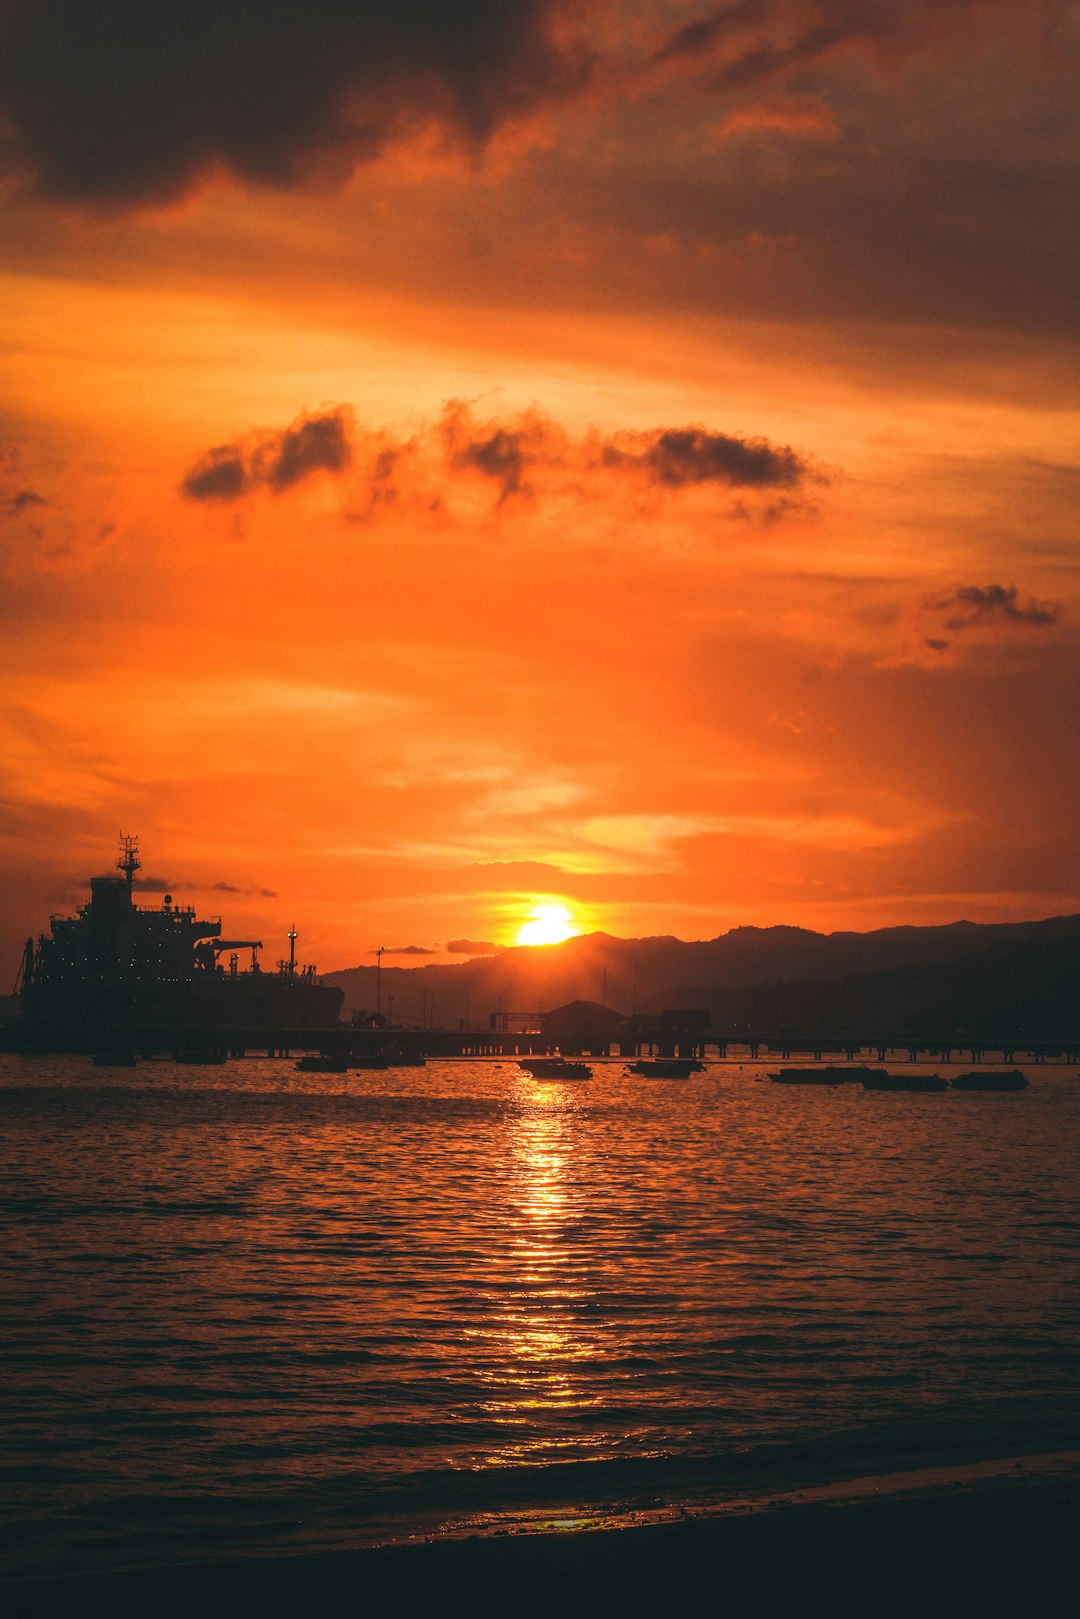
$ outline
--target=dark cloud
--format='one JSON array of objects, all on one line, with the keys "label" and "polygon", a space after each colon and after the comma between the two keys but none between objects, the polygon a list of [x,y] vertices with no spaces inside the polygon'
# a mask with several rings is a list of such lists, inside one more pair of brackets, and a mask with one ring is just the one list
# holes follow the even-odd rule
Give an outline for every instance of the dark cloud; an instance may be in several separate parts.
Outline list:
[{"label": "dark cloud", "polygon": [[493,955],[501,953],[502,947],[490,941],[477,941],[465,939],[455,939],[447,942],[445,946],[446,953],[478,956],[483,955]]},{"label": "dark cloud", "polygon": [[276,442],[267,446],[258,463],[257,472],[259,479],[278,491],[290,488],[317,470],[340,472],[350,463],[351,451],[343,412],[338,410],[330,413],[303,418],[279,435]]},{"label": "dark cloud", "polygon": [[959,586],[951,596],[930,601],[928,605],[936,612],[948,612],[952,615],[945,621],[945,627],[954,634],[975,626],[991,624],[1040,629],[1052,627],[1061,616],[1062,608],[1059,603],[1041,603],[1031,598],[1022,603],[1016,587],[994,584],[986,586]]},{"label": "dark cloud", "polygon": [[[709,430],[700,425],[625,432],[604,438],[594,434],[576,443],[536,406],[507,422],[476,423],[467,404],[452,400],[446,407],[440,424],[447,457],[452,468],[477,470],[501,484],[500,506],[512,495],[535,493],[526,475],[541,468],[568,471],[578,480],[599,470],[632,472],[656,487],[674,490],[704,483],[736,488],[793,489],[808,479],[825,483],[825,475],[788,446],[776,446],[761,438],[748,439]],[[766,514],[773,518],[783,515],[782,503]]]},{"label": "dark cloud", "polygon": [[524,476],[530,467],[562,464],[566,456],[565,437],[549,417],[535,407],[522,413],[509,422],[476,423],[468,403],[451,399],[444,408],[440,428],[445,453],[451,467],[460,470],[476,470],[500,485],[499,506],[516,494],[531,495],[534,491]]},{"label": "dark cloud", "polygon": [[31,490],[20,490],[12,498],[10,502],[10,509],[17,515],[30,507],[48,505],[46,498]]},{"label": "dark cloud", "polygon": [[0,128],[6,126],[7,161],[32,172],[43,195],[101,205],[155,202],[179,196],[206,174],[222,167],[256,182],[280,186],[296,184],[329,161],[340,171],[377,156],[390,141],[433,123],[469,145],[482,146],[505,123],[581,88],[589,77],[590,55],[555,24],[565,12],[555,0],[305,0],[109,0],[8,0],[0,9]]},{"label": "dark cloud", "polygon": [[717,483],[735,487],[794,487],[808,475],[808,464],[787,446],[777,447],[760,438],[748,440],[695,427],[660,430],[646,437],[646,448],[628,451],[611,444],[603,449],[606,464],[637,464],[650,480],[673,489],[703,483]]},{"label": "dark cloud", "polygon": [[522,434],[498,429],[487,438],[468,443],[454,454],[453,465],[460,467],[471,467],[500,482],[502,486],[500,503],[511,495],[521,492],[526,456]]},{"label": "dark cloud", "polygon": [[248,491],[250,480],[242,454],[235,445],[222,445],[207,451],[186,476],[181,484],[182,492],[190,498],[201,501],[214,500],[232,501],[239,498]]},{"label": "dark cloud", "polygon": [[498,491],[494,504],[500,509],[513,497],[538,497],[569,493],[576,501],[616,498],[619,479],[637,500],[643,486],[654,493],[674,495],[692,487],[777,492],[770,504],[739,502],[728,515],[773,523],[792,510],[806,511],[803,485],[829,481],[814,460],[762,438],[744,438],[694,425],[572,437],[537,406],[502,419],[478,420],[467,401],[450,400],[436,420],[405,442],[379,429],[355,424],[348,406],[301,417],[284,431],[259,434],[208,450],[187,473],[180,486],[187,498],[203,502],[234,502],[262,488],[279,494],[318,470],[338,474],[355,465],[347,494],[346,520],[367,523],[390,507],[443,516],[454,499],[454,483],[460,474],[478,474]]},{"label": "dark cloud", "polygon": [[265,888],[243,888],[220,880],[211,885],[211,892],[222,892],[241,895],[274,898],[278,897],[276,891]]},{"label": "dark cloud", "polygon": [[[383,947],[381,954],[392,955],[433,955],[437,953],[434,949],[413,944],[399,947]],[[381,953],[377,950],[370,950],[368,954],[377,955]]]},{"label": "dark cloud", "polygon": [[301,417],[284,430],[253,435],[251,439],[214,447],[205,453],[186,474],[180,486],[185,497],[202,502],[233,502],[261,487],[277,494],[289,489],[317,471],[341,472],[350,464],[352,453],[349,430],[349,412],[341,407]]},{"label": "dark cloud", "polygon": [[133,889],[143,892],[154,893],[171,893],[177,885],[165,878],[150,875],[133,878]]}]

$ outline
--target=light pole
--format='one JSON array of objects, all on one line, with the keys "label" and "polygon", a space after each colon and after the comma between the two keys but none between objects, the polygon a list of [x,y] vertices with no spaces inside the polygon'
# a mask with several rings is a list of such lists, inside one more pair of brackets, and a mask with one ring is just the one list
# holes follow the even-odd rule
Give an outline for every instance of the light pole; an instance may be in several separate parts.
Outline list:
[{"label": "light pole", "polygon": [[376,1015],[381,1017],[381,960],[385,947],[379,947],[375,952],[377,959],[377,1002]]}]

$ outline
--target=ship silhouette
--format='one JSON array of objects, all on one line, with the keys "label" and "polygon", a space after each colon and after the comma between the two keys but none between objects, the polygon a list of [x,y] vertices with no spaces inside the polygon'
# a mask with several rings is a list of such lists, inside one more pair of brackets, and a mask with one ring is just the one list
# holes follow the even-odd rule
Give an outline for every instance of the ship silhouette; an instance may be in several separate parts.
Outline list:
[{"label": "ship silhouette", "polygon": [[[278,961],[275,971],[263,971],[259,962],[260,940],[223,938],[221,917],[200,917],[193,907],[175,903],[167,893],[160,908],[135,904],[135,874],[141,866],[137,838],[122,835],[116,872],[90,879],[90,900],[71,916],[52,916],[49,934],[27,940],[15,990],[21,997],[21,1020],[8,1031],[8,1044],[24,1050],[94,1051],[186,1043],[206,1049],[230,1044],[230,1034],[334,1027],[339,1021],[344,992],[321,982],[314,967],[296,963],[296,928],[289,930],[289,957]],[[251,952],[248,966],[241,968],[241,952]]]}]

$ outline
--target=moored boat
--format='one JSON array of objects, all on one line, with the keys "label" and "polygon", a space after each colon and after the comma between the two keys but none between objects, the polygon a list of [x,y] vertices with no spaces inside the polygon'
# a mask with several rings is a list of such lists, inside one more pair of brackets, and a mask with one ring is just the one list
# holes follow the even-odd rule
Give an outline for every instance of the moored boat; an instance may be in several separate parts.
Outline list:
[{"label": "moored boat", "polygon": [[951,1077],[949,1082],[953,1088],[965,1091],[1018,1091],[1028,1086],[1028,1080],[1020,1070],[975,1070]]},{"label": "moored boat", "polygon": [[923,1093],[936,1092],[944,1092],[948,1087],[948,1081],[938,1074],[895,1074],[881,1071],[866,1074],[861,1080],[863,1087],[867,1090]]},{"label": "moored boat", "polygon": [[668,1058],[652,1058],[650,1059],[639,1059],[628,1065],[626,1071],[643,1077],[664,1078],[685,1078],[704,1069],[704,1064],[696,1059]]},{"label": "moored boat", "polygon": [[586,1080],[592,1078],[592,1070],[585,1062],[571,1061],[559,1056],[544,1057],[526,1057],[517,1059],[520,1067],[535,1080]]},{"label": "moored boat", "polygon": [[769,1079],[776,1083],[826,1086],[863,1081],[866,1076],[884,1073],[886,1071],[853,1064],[839,1065],[825,1065],[810,1067],[784,1067],[769,1074]]},{"label": "moored boat", "polygon": [[388,1048],[383,1052],[381,1060],[384,1066],[398,1067],[421,1067],[426,1066],[426,1058],[423,1053],[401,1049]]}]

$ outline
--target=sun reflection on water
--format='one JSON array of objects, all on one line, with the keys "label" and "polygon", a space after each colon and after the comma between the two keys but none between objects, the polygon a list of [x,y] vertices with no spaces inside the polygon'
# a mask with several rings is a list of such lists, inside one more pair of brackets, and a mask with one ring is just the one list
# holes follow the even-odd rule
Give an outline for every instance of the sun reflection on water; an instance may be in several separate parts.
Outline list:
[{"label": "sun reflection on water", "polygon": [[519,1103],[507,1121],[505,1243],[491,1338],[490,1391],[482,1406],[487,1416],[505,1429],[529,1428],[529,1439],[516,1439],[508,1432],[505,1444],[491,1448],[484,1459],[487,1466],[546,1461],[565,1456],[581,1460],[595,1452],[595,1436],[589,1441],[572,1433],[573,1414],[600,1403],[596,1393],[587,1393],[584,1373],[598,1358],[601,1346],[582,1321],[582,1308],[593,1296],[587,1250],[579,1232],[585,1201],[574,1157],[584,1104],[580,1094],[564,1086],[539,1086],[523,1079]]}]

